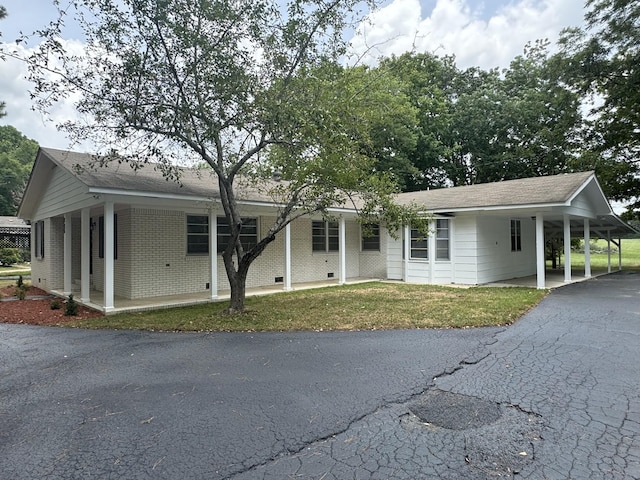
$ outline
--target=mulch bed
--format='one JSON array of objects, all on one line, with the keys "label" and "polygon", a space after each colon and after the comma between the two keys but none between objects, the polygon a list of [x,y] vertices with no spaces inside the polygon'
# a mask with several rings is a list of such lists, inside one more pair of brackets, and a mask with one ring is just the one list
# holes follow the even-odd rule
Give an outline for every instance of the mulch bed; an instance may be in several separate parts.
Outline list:
[{"label": "mulch bed", "polygon": [[[62,303],[60,309],[52,310],[51,305],[54,298],[44,291],[38,288],[31,286],[27,289],[25,300],[18,300],[15,294],[16,285],[0,288],[0,293],[2,300],[0,303],[0,322],[7,323],[41,325],[57,325],[74,320],[101,317],[102,313],[84,306],[78,305],[78,315],[74,316],[65,316],[64,311],[64,299],[59,299]],[[42,296],[47,297],[46,299],[36,298]]]}]

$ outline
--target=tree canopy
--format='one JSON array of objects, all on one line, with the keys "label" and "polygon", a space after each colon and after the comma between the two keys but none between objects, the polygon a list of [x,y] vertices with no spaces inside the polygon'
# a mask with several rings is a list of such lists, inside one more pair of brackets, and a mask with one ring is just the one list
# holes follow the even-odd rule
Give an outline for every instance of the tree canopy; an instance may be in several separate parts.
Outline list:
[{"label": "tree canopy", "polygon": [[584,134],[586,155],[581,164],[593,166],[604,183],[604,188],[611,197],[618,200],[632,200],[629,210],[639,207],[640,182],[640,4],[632,0],[587,0],[586,29],[567,29],[560,40],[565,79],[591,104],[591,110]]},{"label": "tree canopy", "polygon": [[0,126],[0,216],[16,216],[17,209],[29,176],[39,145],[34,141],[27,138],[12,126]]},{"label": "tree canopy", "polygon": [[[6,105],[4,101],[0,101],[0,118],[6,115],[5,109]],[[0,6],[0,20],[4,19],[7,15],[7,12],[5,7],[1,5]],[[0,30],[0,39],[2,36],[2,34]],[[2,58],[0,54],[0,59]]]}]

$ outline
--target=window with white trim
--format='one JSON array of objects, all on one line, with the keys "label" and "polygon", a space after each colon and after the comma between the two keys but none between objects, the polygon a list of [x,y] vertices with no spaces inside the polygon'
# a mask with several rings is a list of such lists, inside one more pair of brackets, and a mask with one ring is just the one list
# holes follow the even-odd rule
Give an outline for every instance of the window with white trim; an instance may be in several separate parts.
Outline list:
[{"label": "window with white trim", "polygon": [[521,227],[521,221],[517,219],[511,219],[511,252],[522,251]]},{"label": "window with white trim", "polygon": [[[258,242],[258,223],[257,218],[241,218],[242,224],[239,237],[244,250],[248,250],[254,247]],[[228,246],[231,236],[231,230],[228,222],[226,216],[224,217],[217,217],[217,253],[222,254]]]},{"label": "window with white trim", "polygon": [[426,235],[419,230],[412,227],[411,231],[410,254],[410,259],[415,259],[428,260],[429,257],[428,252],[428,246],[429,240],[428,235]]},{"label": "window with white trim", "polygon": [[449,219],[436,219],[436,260],[450,260],[450,236]]},{"label": "window with white trim", "polygon": [[375,224],[362,225],[362,241],[361,245],[362,251],[380,251],[380,229],[379,224]]},{"label": "window with white trim", "polygon": [[339,250],[339,227],[338,222],[318,221],[312,221],[312,252],[333,252]]}]

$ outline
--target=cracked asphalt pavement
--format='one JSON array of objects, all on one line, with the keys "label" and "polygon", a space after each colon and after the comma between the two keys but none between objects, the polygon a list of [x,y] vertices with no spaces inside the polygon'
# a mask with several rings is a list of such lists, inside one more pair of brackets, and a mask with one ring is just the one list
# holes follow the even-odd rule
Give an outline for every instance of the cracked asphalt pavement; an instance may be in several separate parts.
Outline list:
[{"label": "cracked asphalt pavement", "polygon": [[0,324],[0,478],[15,479],[325,479],[480,479],[506,478],[549,479],[640,479],[640,274],[619,273],[556,289],[543,302],[510,328],[411,331],[187,334],[93,331]]}]

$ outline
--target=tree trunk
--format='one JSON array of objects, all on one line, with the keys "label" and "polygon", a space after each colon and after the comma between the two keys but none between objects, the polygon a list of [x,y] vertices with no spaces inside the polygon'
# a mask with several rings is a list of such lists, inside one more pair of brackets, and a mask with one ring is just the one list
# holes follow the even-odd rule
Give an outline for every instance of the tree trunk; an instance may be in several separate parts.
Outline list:
[{"label": "tree trunk", "polygon": [[226,311],[230,314],[239,313],[244,312],[245,308],[244,304],[246,291],[246,272],[243,276],[238,273],[234,276],[234,280],[230,282],[231,292],[229,305]]}]

